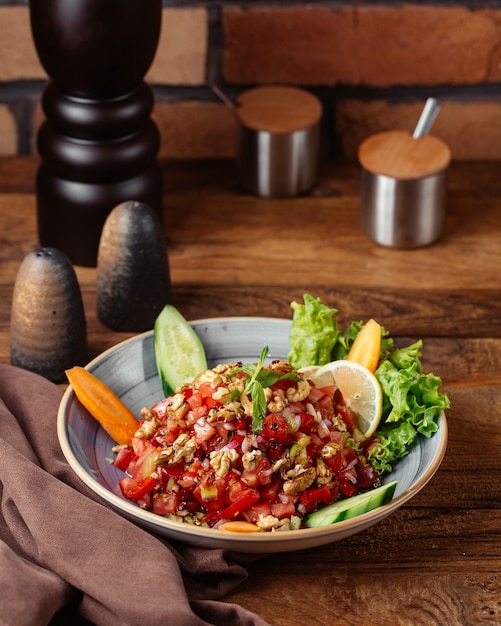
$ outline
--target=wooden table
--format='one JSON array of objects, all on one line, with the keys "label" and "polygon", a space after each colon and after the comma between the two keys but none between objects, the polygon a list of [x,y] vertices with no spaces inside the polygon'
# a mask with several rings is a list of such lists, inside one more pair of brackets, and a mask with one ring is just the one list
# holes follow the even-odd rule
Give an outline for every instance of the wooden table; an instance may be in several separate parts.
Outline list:
[{"label": "wooden table", "polygon": [[[359,229],[359,172],[357,166],[325,164],[314,192],[303,198],[280,200],[257,199],[240,193],[231,162],[162,163],[165,174],[165,220],[175,304],[188,319],[234,315],[291,317],[290,302],[309,292],[339,310],[340,324],[376,317],[398,341],[424,338],[423,366],[441,377],[452,406],[448,414],[450,434],[447,454],[439,471],[425,489],[395,514],[371,529],[339,543],[307,551],[266,557],[249,566],[249,578],[228,598],[261,615],[275,626],[336,625],[471,625],[501,623],[501,450],[501,163],[454,164],[450,172],[446,234],[434,247],[416,250],[385,249],[370,242]],[[24,256],[37,246],[34,187],[35,159],[0,159],[0,361],[9,362],[9,323],[11,296],[17,269]],[[95,317],[95,269],[77,267],[86,310],[91,357],[130,335],[108,331]]]}]

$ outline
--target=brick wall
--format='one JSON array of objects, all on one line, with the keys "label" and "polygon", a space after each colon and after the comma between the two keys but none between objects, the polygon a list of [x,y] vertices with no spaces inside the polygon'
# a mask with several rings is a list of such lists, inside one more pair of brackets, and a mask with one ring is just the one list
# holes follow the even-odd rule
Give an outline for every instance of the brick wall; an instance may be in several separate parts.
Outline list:
[{"label": "brick wall", "polygon": [[[366,136],[381,130],[400,128],[412,131],[427,96],[437,96],[443,105],[432,132],[449,143],[455,160],[501,159],[501,1],[427,2],[367,1],[231,0],[164,0],[162,33],[156,57],[147,77],[155,96],[154,118],[162,134],[161,156],[176,158],[232,157],[235,149],[235,126],[232,111],[218,100],[209,85],[217,81],[232,98],[254,85],[277,83],[296,85],[312,91],[323,101],[323,156],[355,159],[358,145]],[[0,155],[34,154],[36,130],[42,116],[39,100],[47,79],[38,61],[31,39],[27,0],[0,0]]]}]

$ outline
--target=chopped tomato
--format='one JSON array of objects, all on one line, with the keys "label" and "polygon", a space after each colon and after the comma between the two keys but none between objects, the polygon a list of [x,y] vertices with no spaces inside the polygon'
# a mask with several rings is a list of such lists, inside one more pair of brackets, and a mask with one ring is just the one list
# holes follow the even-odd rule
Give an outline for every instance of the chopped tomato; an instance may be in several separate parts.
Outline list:
[{"label": "chopped tomato", "polygon": [[136,458],[134,451],[128,447],[124,447],[119,450],[113,464],[119,469],[123,471],[126,471],[131,461]]},{"label": "chopped tomato", "polygon": [[274,475],[268,484],[261,487],[260,491],[262,499],[267,501],[272,502],[276,501],[280,490],[282,485],[282,479],[280,475]]},{"label": "chopped tomato", "polygon": [[222,519],[232,519],[242,513],[247,509],[259,501],[260,497],[259,491],[249,488],[242,492],[240,498],[221,511],[219,517]]},{"label": "chopped tomato", "polygon": [[261,436],[269,440],[284,444],[290,441],[290,437],[289,428],[284,418],[277,414],[270,414],[265,418],[265,422],[261,432]]},{"label": "chopped tomato", "polygon": [[196,441],[198,445],[205,441],[209,440],[217,432],[215,428],[208,422],[202,417],[193,425],[193,428]]},{"label": "chopped tomato", "polygon": [[271,514],[271,506],[270,502],[266,501],[259,501],[244,511],[243,516],[245,520],[253,523],[257,523],[261,519]]},{"label": "chopped tomato", "polygon": [[148,476],[143,480],[139,483],[130,486],[126,495],[129,499],[139,499],[144,495],[151,492],[155,487],[158,482],[157,478],[153,476]]},{"label": "chopped tomato", "polygon": [[179,493],[174,493],[162,493],[154,494],[152,501],[152,511],[157,514],[162,515],[167,515],[176,513],[176,511],[180,503],[180,498]]},{"label": "chopped tomato", "polygon": [[322,486],[310,488],[301,493],[300,498],[301,503],[309,510],[313,507],[312,506],[316,508],[320,502],[324,504],[330,504],[332,500],[332,496],[329,488],[325,485]]},{"label": "chopped tomato", "polygon": [[289,518],[294,515],[295,515],[296,511],[294,503],[290,502],[284,503],[279,502],[271,504],[271,514],[279,519]]},{"label": "chopped tomato", "polygon": [[[346,433],[339,430],[334,415],[337,411],[351,431],[355,425],[354,417],[344,405],[342,395],[332,386],[317,390],[313,385],[306,400],[289,402],[286,391],[298,384],[296,380],[284,379],[271,385],[271,397],[279,396],[285,405],[282,411],[266,414],[258,434],[243,401],[224,406],[216,397],[223,397],[242,387],[240,379],[248,379],[248,373],[237,365],[233,374],[224,371],[222,387],[214,387],[208,383],[186,385],[182,390],[189,409],[181,419],[168,414],[172,396],[155,404],[152,410],[158,422],[153,433],[132,440],[130,447],[119,449],[114,465],[127,473],[119,483],[124,496],[135,500],[139,506],[161,515],[181,513],[196,516],[197,521],[213,527],[222,520],[243,520],[256,523],[268,516],[281,520],[308,513],[338,500],[375,486],[380,478],[366,459],[375,439],[363,442],[360,449],[349,447]],[[317,467],[320,462],[330,471],[324,473],[328,484],[319,484],[318,478],[304,491],[290,495],[284,493],[285,485],[299,465],[305,468]],[[256,450],[255,465],[244,454]]]},{"label": "chopped tomato", "polygon": [[199,474],[202,468],[202,464],[199,459],[195,459],[191,464],[189,468],[177,479],[179,485],[184,488],[189,488],[194,486],[198,482]]},{"label": "chopped tomato", "polygon": [[161,420],[166,416],[168,406],[172,403],[172,396],[170,396],[154,404],[150,409],[155,416],[156,417]]},{"label": "chopped tomato", "polygon": [[315,425],[315,417],[309,413],[304,413],[304,412],[300,414],[301,422],[300,430],[306,434],[310,434],[313,426]]}]

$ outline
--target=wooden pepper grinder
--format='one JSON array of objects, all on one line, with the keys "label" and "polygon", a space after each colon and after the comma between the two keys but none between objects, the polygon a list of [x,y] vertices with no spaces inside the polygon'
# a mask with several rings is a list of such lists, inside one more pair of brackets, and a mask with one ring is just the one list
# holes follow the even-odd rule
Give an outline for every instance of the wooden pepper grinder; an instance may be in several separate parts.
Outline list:
[{"label": "wooden pepper grinder", "polygon": [[74,265],[95,266],[101,229],[109,212],[119,203],[131,199],[146,203],[161,217],[162,213],[162,175],[156,159],[159,147],[159,132],[150,115],[154,101],[152,92],[143,79],[155,55],[161,27],[162,0],[71,0],[29,0],[31,27],[36,49],[42,65],[51,79],[42,97],[42,104],[46,119],[38,133],[38,148],[42,161],[37,177],[38,232],[41,245],[54,247],[63,251]]}]

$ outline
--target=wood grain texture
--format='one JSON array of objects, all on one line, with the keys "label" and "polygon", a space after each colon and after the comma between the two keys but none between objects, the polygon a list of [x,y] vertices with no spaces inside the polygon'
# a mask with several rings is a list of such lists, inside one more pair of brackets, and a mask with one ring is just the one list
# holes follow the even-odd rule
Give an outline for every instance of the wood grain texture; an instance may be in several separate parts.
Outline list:
[{"label": "wood grain texture", "polygon": [[[175,304],[188,319],[230,316],[291,317],[290,302],[309,292],[338,309],[340,325],[374,317],[390,330],[398,346],[423,338],[423,366],[441,377],[452,404],[448,412],[449,442],[445,459],[431,482],[399,511],[376,526],[342,542],[302,552],[263,557],[248,564],[249,578],[227,598],[259,614],[274,626],[358,626],[362,624],[409,626],[489,626],[501,623],[501,355],[501,163],[452,164],[450,171],[446,236],[427,250],[403,251],[383,249],[365,239],[359,228],[359,169],[353,165],[325,164],[317,186],[309,196],[286,200],[259,199],[241,193],[231,162],[165,163],[165,225]],[[37,244],[34,187],[36,159],[0,159],[0,361],[9,362],[9,327],[13,285],[21,261]],[[95,316],[95,269],[76,267],[87,319],[90,358],[133,334],[109,331]]]}]

